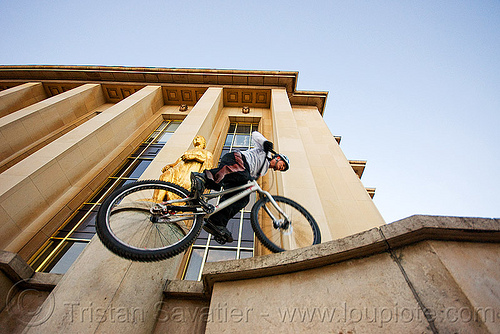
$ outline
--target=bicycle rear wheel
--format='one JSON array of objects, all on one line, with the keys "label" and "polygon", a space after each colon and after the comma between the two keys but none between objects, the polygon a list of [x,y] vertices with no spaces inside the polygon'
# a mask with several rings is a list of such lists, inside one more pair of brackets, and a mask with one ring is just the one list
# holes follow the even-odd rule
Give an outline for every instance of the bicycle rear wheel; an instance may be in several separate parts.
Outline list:
[{"label": "bicycle rear wheel", "polygon": [[[201,231],[202,215],[197,215],[192,212],[184,212],[180,210],[170,210],[167,214],[159,212],[157,202],[186,198],[190,195],[186,189],[174,184],[157,180],[147,180],[132,183],[116,190],[103,202],[98,213],[96,223],[97,234],[105,246],[111,251],[121,257],[137,261],[149,262],[162,260],[179,254],[190,246]],[[173,206],[192,205],[192,203],[180,202],[182,203],[172,203]]]},{"label": "bicycle rear wheel", "polygon": [[[261,198],[253,207],[251,213],[251,223],[257,237],[262,243],[266,247],[273,252],[277,252],[310,246],[321,242],[321,237],[318,225],[310,213],[304,207],[292,200],[281,196],[272,196],[283,212],[288,216],[289,222],[284,221],[284,216],[272,205],[267,197]],[[271,213],[280,224],[275,224],[270,215]]]}]

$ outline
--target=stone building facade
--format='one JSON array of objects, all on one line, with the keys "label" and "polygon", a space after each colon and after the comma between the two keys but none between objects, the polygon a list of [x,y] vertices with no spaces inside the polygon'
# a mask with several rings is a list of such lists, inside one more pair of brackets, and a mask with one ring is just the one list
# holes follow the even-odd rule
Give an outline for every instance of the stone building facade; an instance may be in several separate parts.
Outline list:
[{"label": "stone building facade", "polygon": [[[133,333],[250,331],[313,332],[435,332],[457,328],[495,333],[500,318],[498,248],[498,220],[418,217],[386,225],[371,199],[374,189],[366,189],[360,181],[365,161],[349,161],[339,147],[340,138],[332,135],[322,118],[328,93],[296,90],[298,72],[66,66],[4,66],[0,68],[0,227],[2,232],[0,262],[0,325],[12,332],[74,332],[91,333],[128,332]],[[112,255],[95,236],[94,218],[101,202],[113,189],[137,179],[158,179],[161,169],[192,147],[192,139],[199,134],[207,139],[207,149],[217,157],[227,151],[249,148],[252,130],[258,130],[275,143],[275,149],[288,155],[293,167],[285,173],[269,173],[259,182],[266,191],[295,199],[311,212],[321,228],[322,244],[278,254],[268,254],[248,230],[248,212],[243,210],[230,224],[238,236],[234,246],[220,247],[207,236],[202,234],[190,250],[174,258],[154,263],[136,263]],[[484,274],[476,287],[462,273],[471,270]],[[468,265],[458,254],[481,257]]]}]

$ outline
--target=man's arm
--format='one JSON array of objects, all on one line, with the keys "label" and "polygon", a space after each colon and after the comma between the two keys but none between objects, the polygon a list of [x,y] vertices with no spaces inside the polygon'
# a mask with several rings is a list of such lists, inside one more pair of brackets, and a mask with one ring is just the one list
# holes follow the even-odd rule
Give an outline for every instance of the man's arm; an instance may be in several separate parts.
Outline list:
[{"label": "man's arm", "polygon": [[252,138],[255,144],[255,147],[257,147],[267,152],[268,151],[273,148],[273,143],[266,139],[262,134],[257,131],[253,131],[255,132],[252,132]]}]

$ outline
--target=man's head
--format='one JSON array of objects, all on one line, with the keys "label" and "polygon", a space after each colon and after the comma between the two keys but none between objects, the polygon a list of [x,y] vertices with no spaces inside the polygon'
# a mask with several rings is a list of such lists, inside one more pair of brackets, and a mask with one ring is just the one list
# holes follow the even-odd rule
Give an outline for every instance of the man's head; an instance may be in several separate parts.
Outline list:
[{"label": "man's head", "polygon": [[283,154],[275,154],[272,158],[270,162],[270,168],[275,169],[273,170],[285,171],[289,169],[289,159]]}]

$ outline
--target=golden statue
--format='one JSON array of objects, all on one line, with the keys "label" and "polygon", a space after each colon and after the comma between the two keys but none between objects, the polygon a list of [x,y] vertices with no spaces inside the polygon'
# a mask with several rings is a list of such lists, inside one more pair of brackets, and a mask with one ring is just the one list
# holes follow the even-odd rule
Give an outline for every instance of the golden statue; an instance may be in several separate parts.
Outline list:
[{"label": "golden statue", "polygon": [[[204,137],[200,136],[196,136],[193,141],[194,148],[185,152],[175,163],[166,165],[162,170],[162,174],[159,179],[176,184],[190,191],[191,185],[190,176],[191,172],[200,172],[206,169],[211,169],[213,166],[213,157],[212,153],[205,149],[206,145],[206,141]],[[165,191],[160,191],[156,190],[154,194],[153,200],[157,202],[166,201],[169,199]]]}]

